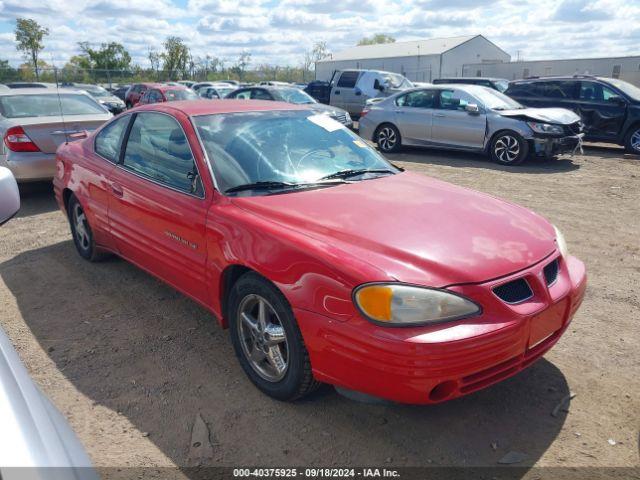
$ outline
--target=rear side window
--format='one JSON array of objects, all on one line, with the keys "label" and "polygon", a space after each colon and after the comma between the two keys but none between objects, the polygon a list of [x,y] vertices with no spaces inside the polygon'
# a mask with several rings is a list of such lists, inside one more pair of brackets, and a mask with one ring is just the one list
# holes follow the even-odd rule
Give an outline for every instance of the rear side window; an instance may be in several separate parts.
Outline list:
[{"label": "rear side window", "polygon": [[347,88],[351,88],[355,87],[360,72],[356,71],[344,71],[341,75],[337,85],[339,87]]},{"label": "rear side window", "polygon": [[95,140],[95,150],[97,154],[110,161],[115,163],[119,160],[120,148],[124,132],[130,120],[130,116],[126,115],[112,122],[98,133]]},{"label": "rear side window", "polygon": [[202,196],[202,185],[197,174],[197,168],[186,137],[181,127],[175,119],[167,115],[155,113],[140,113],[136,117],[128,138],[123,163],[126,168],[152,180],[183,192]]},{"label": "rear side window", "polygon": [[401,107],[424,108],[434,108],[436,104],[437,92],[432,90],[422,90],[409,93],[401,96],[396,99],[396,105]]}]

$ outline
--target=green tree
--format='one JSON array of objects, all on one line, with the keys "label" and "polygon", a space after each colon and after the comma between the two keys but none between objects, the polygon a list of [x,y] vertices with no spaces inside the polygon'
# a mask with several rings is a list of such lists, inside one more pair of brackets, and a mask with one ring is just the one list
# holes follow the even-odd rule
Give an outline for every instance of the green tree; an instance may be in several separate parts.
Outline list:
[{"label": "green tree", "polygon": [[17,50],[22,52],[26,60],[30,62],[35,71],[36,80],[39,80],[39,54],[44,49],[43,38],[49,34],[48,29],[39,25],[34,19],[17,18],[16,22],[15,37],[17,44]]},{"label": "green tree", "polygon": [[238,59],[231,69],[231,70],[238,78],[241,82],[243,80],[247,68],[250,63],[251,53],[247,52],[248,51],[243,51],[240,55]]},{"label": "green tree", "polygon": [[89,42],[81,42],[78,44],[83,54],[81,55],[87,59],[88,68],[99,70],[129,70],[131,66],[131,56],[122,44],[116,42],[102,43],[98,49],[91,48]]},{"label": "green tree", "polygon": [[373,35],[370,37],[365,37],[359,40],[357,44],[358,46],[365,45],[383,44],[390,43],[395,43],[396,39],[394,37],[384,34],[379,33]]},{"label": "green tree", "polygon": [[160,54],[163,60],[163,69],[169,74],[169,79],[173,79],[174,75],[178,74],[183,78],[187,76],[191,60],[190,50],[180,37],[170,36],[165,41],[163,45],[165,51]]},{"label": "green tree", "polygon": [[330,54],[327,47],[327,43],[324,41],[317,41],[310,50],[306,51],[304,55],[302,78],[305,82],[307,72],[311,72],[311,67],[316,65],[315,64],[319,61],[329,56]]}]

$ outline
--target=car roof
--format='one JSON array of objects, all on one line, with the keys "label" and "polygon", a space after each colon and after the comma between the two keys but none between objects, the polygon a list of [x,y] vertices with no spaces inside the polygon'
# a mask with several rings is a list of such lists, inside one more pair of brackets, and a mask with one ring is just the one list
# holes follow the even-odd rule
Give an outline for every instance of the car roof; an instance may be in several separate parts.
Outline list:
[{"label": "car roof", "polygon": [[50,95],[65,94],[86,95],[83,90],[79,89],[63,88],[58,89],[52,88],[15,88],[17,89],[0,90],[0,96],[30,95]]},{"label": "car roof", "polygon": [[587,75],[559,75],[553,76],[532,77],[521,79],[511,81],[511,83],[532,83],[546,81],[556,81],[560,80],[575,81],[579,81],[583,80],[590,81],[596,81],[609,82],[610,78],[604,77],[599,77]]},{"label": "car roof", "polygon": [[508,81],[507,79],[498,77],[443,77],[438,79],[434,79],[434,81],[472,81]]},{"label": "car roof", "polygon": [[178,111],[190,116],[258,111],[306,110],[309,110],[308,106],[302,105],[297,105],[284,102],[272,101],[246,100],[228,99],[213,101],[205,101],[201,100],[187,100],[152,104],[140,106],[135,108],[136,111],[156,111],[168,113],[174,113]]}]

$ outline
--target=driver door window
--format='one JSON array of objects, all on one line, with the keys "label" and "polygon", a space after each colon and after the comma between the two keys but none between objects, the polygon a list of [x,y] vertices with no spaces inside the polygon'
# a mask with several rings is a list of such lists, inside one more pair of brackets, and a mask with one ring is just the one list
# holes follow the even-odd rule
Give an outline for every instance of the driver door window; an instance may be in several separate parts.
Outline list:
[{"label": "driver door window", "polygon": [[198,196],[203,196],[203,189],[187,139],[182,129],[176,120],[167,115],[154,113],[138,113],[129,134],[124,156],[123,167],[139,175],[161,184],[182,192]]},{"label": "driver door window", "polygon": [[235,93],[233,96],[233,98],[247,100],[251,98],[251,91],[249,90],[245,90]]},{"label": "driver door window", "polygon": [[443,90],[440,92],[439,105],[440,109],[446,110],[450,110],[465,111],[467,105],[471,103],[477,103],[469,95],[464,92],[460,91],[448,90]]}]

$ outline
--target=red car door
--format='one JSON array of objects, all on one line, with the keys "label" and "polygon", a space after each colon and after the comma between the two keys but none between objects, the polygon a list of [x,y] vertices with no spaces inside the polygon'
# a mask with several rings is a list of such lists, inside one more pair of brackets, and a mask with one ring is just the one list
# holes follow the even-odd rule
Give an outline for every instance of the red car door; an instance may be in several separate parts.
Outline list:
[{"label": "red car door", "polygon": [[79,180],[79,188],[75,191],[92,227],[94,238],[98,245],[111,249],[115,248],[113,240],[109,233],[108,210],[111,192],[111,174],[119,158],[121,143],[132,115],[123,115],[102,129],[96,134],[94,142],[78,142],[74,147],[84,150],[79,156],[82,160],[73,164],[75,178]]},{"label": "red car door", "polygon": [[109,209],[110,230],[118,250],[122,256],[204,304],[211,304],[207,294],[205,268],[207,253],[205,238],[206,215],[212,192],[205,192],[203,179],[198,172],[204,170],[204,164],[198,165],[182,126],[172,115],[155,112],[142,112],[136,114],[124,143],[121,161],[113,171]]}]

